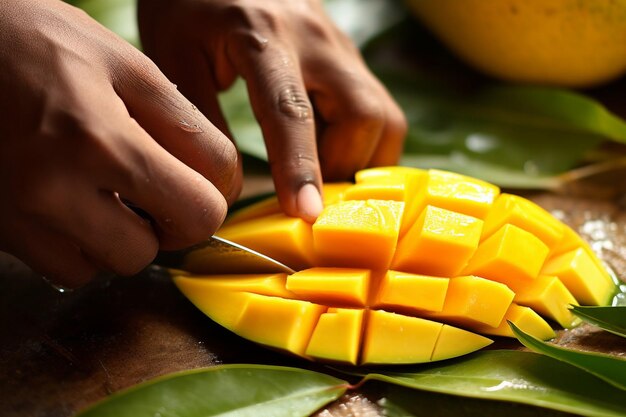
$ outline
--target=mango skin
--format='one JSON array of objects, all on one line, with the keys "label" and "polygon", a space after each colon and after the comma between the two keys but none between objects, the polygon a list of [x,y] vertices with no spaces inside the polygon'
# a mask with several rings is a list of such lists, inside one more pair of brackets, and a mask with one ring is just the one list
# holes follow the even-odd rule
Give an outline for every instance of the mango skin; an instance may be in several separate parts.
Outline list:
[{"label": "mango skin", "polygon": [[462,0],[406,0],[407,4],[421,22],[458,56],[473,67],[485,73],[504,80],[534,84],[551,85],[570,87],[589,87],[608,82],[622,75],[626,70],[626,0]]},{"label": "mango skin", "polygon": [[174,278],[178,287],[201,311],[223,326],[254,342],[311,360],[356,365],[421,363],[447,359],[473,352],[493,342],[488,336],[513,337],[508,320],[537,338],[548,339],[555,335],[549,320],[568,328],[579,324],[567,309],[570,304],[607,305],[616,287],[599,259],[578,235],[539,206],[519,196],[501,193],[497,187],[476,179],[439,170],[427,171],[403,167],[385,167],[359,171],[356,184],[328,184],[324,210],[314,225],[275,212],[276,201],[267,200],[247,210],[221,229],[218,234],[273,256],[285,264],[298,266],[295,274],[219,275],[197,276],[181,273]]}]

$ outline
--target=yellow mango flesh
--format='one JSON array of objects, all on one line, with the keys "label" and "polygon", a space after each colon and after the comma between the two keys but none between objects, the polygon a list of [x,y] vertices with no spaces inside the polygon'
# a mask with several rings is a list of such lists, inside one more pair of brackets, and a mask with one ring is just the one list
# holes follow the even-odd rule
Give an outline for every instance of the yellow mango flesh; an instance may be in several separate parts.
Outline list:
[{"label": "yellow mango flesh", "polygon": [[494,206],[485,219],[481,240],[487,238],[496,232],[503,226],[507,224],[511,224],[529,232],[538,238],[547,246],[551,248],[561,241],[565,231],[565,226],[545,210],[536,204],[528,200],[521,197],[509,194],[502,194],[496,201]]},{"label": "yellow mango flesh", "polygon": [[557,276],[580,303],[590,305],[597,305],[601,304],[615,291],[614,284],[606,271],[600,268],[597,262],[594,261],[592,252],[583,247],[567,252],[549,260],[543,267],[542,274]]},{"label": "yellow mango flesh", "polygon": [[384,276],[375,295],[372,305],[377,308],[398,310],[405,309],[420,311],[430,311],[437,312],[443,309],[450,279],[448,278],[427,276],[389,270]]},{"label": "yellow mango flesh", "polygon": [[367,303],[368,293],[370,278],[370,270],[364,269],[332,268],[316,267],[294,273],[296,274],[289,275],[286,281],[286,289],[300,296],[314,301],[325,302],[329,304],[341,305],[362,306]]},{"label": "yellow mango flesh", "polygon": [[358,363],[360,349],[363,318],[365,310],[359,309],[329,308],[327,312],[322,314],[313,332],[305,353],[307,356],[318,359],[333,361],[355,365]]},{"label": "yellow mango flesh", "polygon": [[313,246],[313,237],[310,225],[302,219],[290,217],[279,213],[244,221],[224,228],[219,232],[219,236],[242,245],[279,261],[297,270],[306,268],[316,264],[315,252]]},{"label": "yellow mango flesh", "polygon": [[477,249],[483,222],[476,218],[430,205],[425,207],[420,216],[399,243],[391,267],[396,270],[440,276],[457,276]]},{"label": "yellow mango flesh", "polygon": [[506,285],[479,277],[472,276],[450,278],[448,289],[442,310],[438,312],[423,312],[424,316],[458,324],[466,328],[472,329],[483,324],[496,327],[502,320],[514,297],[514,293]]},{"label": "yellow mango flesh", "polygon": [[362,351],[362,364],[378,364],[393,363],[397,364],[429,362],[433,352],[440,332],[443,326],[441,323],[421,318],[408,316],[382,310],[374,310],[369,312]]},{"label": "yellow mango flesh", "polygon": [[555,335],[554,331],[550,326],[540,315],[528,307],[520,306],[514,303],[510,306],[500,324],[495,327],[486,326],[484,325],[476,327],[475,330],[483,334],[497,336],[514,337],[513,331],[507,322],[515,324],[519,328],[526,333],[543,340],[552,339]]},{"label": "yellow mango flesh", "polygon": [[540,275],[530,284],[522,288],[515,293],[514,301],[520,305],[529,307],[541,315],[556,322],[564,328],[570,328],[579,324],[580,320],[570,312],[569,306],[579,304],[575,298],[558,278],[554,276]]},{"label": "yellow mango flesh", "polygon": [[549,249],[539,238],[532,234],[511,224],[506,224],[479,245],[476,251],[462,273],[467,274],[472,274],[503,283],[514,290],[518,288],[529,284],[538,274],[547,257]]},{"label": "yellow mango flesh", "polygon": [[[572,230],[533,202],[500,191],[497,187],[480,180],[438,170],[417,170],[401,166],[361,170],[356,176],[356,184],[326,184],[323,190],[325,209],[313,225],[274,211],[267,201],[225,225],[217,234],[270,256],[296,269],[295,274],[205,275],[178,274],[174,282],[196,306],[215,321],[249,340],[311,360],[357,365],[416,363],[452,358],[481,349],[492,342],[488,335],[512,337],[508,320],[534,336],[547,340],[555,334],[546,319],[568,328],[578,323],[567,307],[571,305],[607,305],[615,289],[612,279],[588,245]],[[193,266],[202,262],[202,254],[193,254]]]},{"label": "yellow mango flesh", "polygon": [[402,202],[383,200],[359,200],[340,202],[326,207],[312,227],[315,251],[318,257],[320,265],[377,269],[387,269],[394,254],[397,243],[403,206]]}]

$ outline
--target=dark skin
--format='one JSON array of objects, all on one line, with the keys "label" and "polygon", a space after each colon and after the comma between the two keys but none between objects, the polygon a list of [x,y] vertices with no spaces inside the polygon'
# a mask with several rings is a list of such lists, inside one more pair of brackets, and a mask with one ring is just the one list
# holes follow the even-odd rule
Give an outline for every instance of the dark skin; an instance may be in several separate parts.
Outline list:
[{"label": "dark skin", "polygon": [[[241,163],[215,96],[240,76],[246,80],[252,106],[263,131],[277,193],[285,213],[313,221],[321,210],[320,187],[324,180],[349,179],[358,168],[395,163],[399,156],[406,127],[403,115],[380,83],[368,71],[354,46],[327,18],[319,1],[139,0],[140,31],[147,57],[77,9],[58,0],[5,0],[0,10],[0,118],[0,189],[4,196],[0,203],[0,249],[12,253],[56,284],[68,287],[81,286],[102,269],[129,276],[139,271],[153,260],[158,250],[182,248],[206,239],[220,227],[229,205],[240,193],[242,178]],[[148,212],[153,221],[146,221],[127,207],[128,201]]]}]

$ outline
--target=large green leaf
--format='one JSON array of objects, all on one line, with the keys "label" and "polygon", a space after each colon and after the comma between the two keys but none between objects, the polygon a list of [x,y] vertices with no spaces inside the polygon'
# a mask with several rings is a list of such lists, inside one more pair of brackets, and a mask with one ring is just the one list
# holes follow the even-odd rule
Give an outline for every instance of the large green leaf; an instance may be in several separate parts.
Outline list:
[{"label": "large green leaf", "polygon": [[378,402],[386,417],[474,417],[478,416],[501,417],[572,417],[571,413],[544,408],[540,408],[532,405],[493,400],[487,400],[422,391],[389,384],[384,388],[384,398]]},{"label": "large green leaf", "polygon": [[[626,360],[619,357],[590,352],[575,351],[544,342],[532,336],[525,333],[513,324],[508,322],[517,338],[528,348],[563,362],[573,365],[594,375],[619,389],[626,390]],[[624,395],[626,399],[626,391]]]},{"label": "large green leaf", "polygon": [[572,312],[585,321],[619,336],[626,337],[626,306],[597,307],[595,306],[572,306]]},{"label": "large green leaf", "polygon": [[574,167],[583,161],[586,153],[608,139],[626,141],[626,123],[606,110],[602,105],[580,94],[559,89],[522,86],[487,85],[470,92],[449,91],[447,86],[437,84],[427,77],[386,70],[378,73],[407,115],[409,127],[403,164],[422,167],[433,167],[460,172],[488,180],[504,186],[556,188],[559,183],[553,177]]},{"label": "large green leaf", "polygon": [[625,416],[626,412],[625,392],[578,368],[543,355],[531,352],[501,350],[480,352],[457,359],[419,367],[412,371],[398,370],[367,374],[366,380],[377,380],[425,391],[486,400],[495,400],[513,402],[589,416]]},{"label": "large green leaf", "polygon": [[405,111],[410,126],[405,149],[404,165],[448,169],[485,179],[503,186],[556,188],[561,180],[554,177],[582,163],[590,151],[607,139],[626,143],[626,123],[599,103],[584,94],[564,89],[503,84],[479,75],[451,57],[441,45],[421,29],[415,20],[407,19],[371,43],[364,51],[367,61]]},{"label": "large green leaf", "polygon": [[301,369],[256,365],[224,365],[202,370],[189,371],[154,380],[119,393],[79,414],[80,417],[208,417],[212,416],[245,417],[306,417],[318,409],[341,396],[348,386],[346,382],[321,373]]}]

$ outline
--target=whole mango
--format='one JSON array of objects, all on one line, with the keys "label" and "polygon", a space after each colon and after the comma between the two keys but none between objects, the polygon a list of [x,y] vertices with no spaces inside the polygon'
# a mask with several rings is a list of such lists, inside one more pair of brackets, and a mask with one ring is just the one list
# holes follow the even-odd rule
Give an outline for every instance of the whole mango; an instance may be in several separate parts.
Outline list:
[{"label": "whole mango", "polygon": [[476,0],[407,0],[407,4],[419,19],[445,44],[462,59],[480,71],[505,80],[528,83],[574,87],[588,87],[609,81],[623,74],[626,69],[626,0],[496,0],[492,1]]}]

